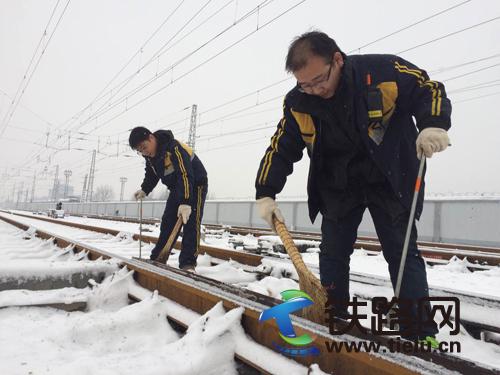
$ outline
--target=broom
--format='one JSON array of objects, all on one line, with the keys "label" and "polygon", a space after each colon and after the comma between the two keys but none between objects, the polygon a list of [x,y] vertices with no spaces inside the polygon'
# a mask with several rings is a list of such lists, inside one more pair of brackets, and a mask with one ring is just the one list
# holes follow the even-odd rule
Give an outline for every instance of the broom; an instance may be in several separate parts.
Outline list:
[{"label": "broom", "polygon": [[182,219],[183,218],[179,216],[169,237],[166,244],[165,245],[159,255],[155,261],[159,262],[165,265],[167,261],[173,247],[173,243],[177,236],[183,223]]},{"label": "broom", "polygon": [[299,276],[299,285],[300,289],[308,294],[314,301],[315,304],[303,310],[302,316],[307,319],[322,325],[325,325],[325,308],[327,301],[327,296],[325,291],[319,280],[308,268],[304,262],[293,240],[284,223],[280,222],[273,214],[273,223],[277,233],[281,239],[288,254]]}]

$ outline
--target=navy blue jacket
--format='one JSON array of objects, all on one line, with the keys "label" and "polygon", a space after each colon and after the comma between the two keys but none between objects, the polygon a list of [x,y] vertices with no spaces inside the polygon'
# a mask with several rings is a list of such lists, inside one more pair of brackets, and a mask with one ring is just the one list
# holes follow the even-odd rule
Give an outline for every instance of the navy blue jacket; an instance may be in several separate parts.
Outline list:
[{"label": "navy blue jacket", "polygon": [[[450,126],[451,104],[447,97],[442,83],[430,80],[426,72],[396,55],[354,55],[345,57],[345,62],[342,74],[348,74],[352,81],[352,122],[359,132],[366,151],[389,182],[395,194],[406,208],[410,208],[418,167],[415,142],[418,132],[428,127],[436,127],[448,130]],[[323,156],[321,150],[321,126],[331,121],[331,112],[327,106],[328,101],[319,97],[302,93],[295,87],[285,97],[283,108],[284,114],[260,164],[256,180],[256,197],[274,197],[283,189],[287,176],[292,173],[294,163],[302,158],[303,151],[305,147],[310,158],[308,190],[309,215],[312,223],[322,208],[317,182],[323,177],[320,168]],[[370,97],[374,92],[379,94],[380,109],[371,104]],[[422,187],[416,214],[418,219],[422,209],[424,188]]]},{"label": "navy blue jacket", "polygon": [[194,186],[207,185],[207,173],[200,159],[196,156],[191,148],[178,140],[174,139],[172,132],[168,130],[159,130],[154,133],[158,143],[156,156],[152,158],[144,156],[146,162],[145,169],[145,177],[141,187],[147,196],[154,188],[160,179],[167,186],[171,194],[175,194],[180,204],[189,204],[193,196],[193,190]]}]

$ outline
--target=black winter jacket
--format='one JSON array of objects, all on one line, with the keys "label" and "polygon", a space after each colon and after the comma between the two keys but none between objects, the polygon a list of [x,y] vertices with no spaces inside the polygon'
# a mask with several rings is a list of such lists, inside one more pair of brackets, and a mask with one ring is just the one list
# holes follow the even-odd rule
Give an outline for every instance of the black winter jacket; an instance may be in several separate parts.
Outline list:
[{"label": "black winter jacket", "polygon": [[193,187],[207,184],[207,173],[200,159],[196,156],[191,148],[178,140],[174,139],[172,132],[168,130],[157,130],[154,134],[158,142],[158,149],[155,157],[152,158],[144,156],[146,162],[144,180],[141,186],[142,190],[148,195],[154,188],[160,179],[167,186],[171,194],[175,194],[180,204],[189,204],[193,196]]},{"label": "black winter jacket", "polygon": [[[348,74],[352,81],[352,112],[349,117],[359,132],[365,150],[389,182],[395,194],[406,208],[410,208],[418,167],[415,142],[418,132],[428,127],[438,127],[446,130],[450,128],[451,103],[447,97],[442,83],[430,80],[426,72],[396,55],[354,55],[345,57],[345,62],[342,74]],[[322,127],[332,122],[330,109],[326,107],[328,101],[319,97],[302,93],[295,87],[285,97],[283,109],[284,114],[260,164],[256,180],[256,197],[275,197],[284,187],[287,176],[292,173],[294,163],[302,158],[303,151],[305,147],[310,158],[308,185],[309,215],[312,223],[322,209],[318,183],[327,177],[321,167],[325,159],[321,149]],[[416,213],[418,218],[422,210],[424,189],[422,186]]]}]

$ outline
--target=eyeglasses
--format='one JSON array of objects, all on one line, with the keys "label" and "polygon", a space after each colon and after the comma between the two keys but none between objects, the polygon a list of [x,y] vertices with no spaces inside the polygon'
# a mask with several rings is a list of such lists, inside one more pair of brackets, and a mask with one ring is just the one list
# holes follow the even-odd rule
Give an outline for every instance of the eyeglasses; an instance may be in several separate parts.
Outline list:
[{"label": "eyeglasses", "polygon": [[321,76],[317,78],[314,82],[310,83],[301,83],[297,82],[298,91],[302,93],[309,93],[313,91],[313,89],[324,83],[328,81],[330,77],[333,65],[333,58],[332,61],[328,64],[329,66],[328,72],[325,73]]}]

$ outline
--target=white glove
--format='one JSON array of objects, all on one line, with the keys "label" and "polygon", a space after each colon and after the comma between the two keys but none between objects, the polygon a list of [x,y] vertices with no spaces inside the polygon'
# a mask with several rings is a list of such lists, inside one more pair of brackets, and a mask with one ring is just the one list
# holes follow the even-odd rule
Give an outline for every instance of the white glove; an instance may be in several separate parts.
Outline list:
[{"label": "white glove", "polygon": [[420,160],[423,153],[427,158],[431,158],[434,152],[440,152],[445,150],[449,144],[449,138],[446,130],[440,128],[430,127],[422,130],[419,134],[416,141],[416,146],[417,156]]},{"label": "white glove", "polygon": [[273,222],[273,213],[278,220],[284,223],[285,222],[284,217],[281,212],[276,203],[275,200],[269,197],[264,197],[256,200],[256,202],[260,217],[265,220],[275,232],[275,228]]},{"label": "white glove", "polygon": [[137,191],[134,194],[134,198],[137,200],[144,199],[146,196],[146,194],[142,189]]},{"label": "white glove", "polygon": [[178,216],[182,217],[183,222],[184,226],[188,222],[192,209],[191,211],[191,206],[185,204],[181,204],[178,209],[177,217]]}]

